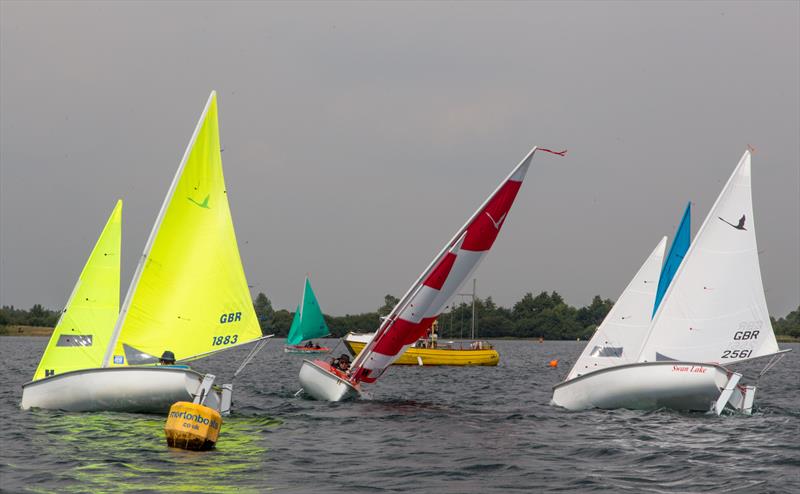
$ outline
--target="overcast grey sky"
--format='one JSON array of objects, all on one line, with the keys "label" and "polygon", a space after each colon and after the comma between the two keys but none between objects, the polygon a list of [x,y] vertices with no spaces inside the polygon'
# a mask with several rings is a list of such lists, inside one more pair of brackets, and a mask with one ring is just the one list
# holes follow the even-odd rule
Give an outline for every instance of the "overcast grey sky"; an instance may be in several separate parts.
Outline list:
[{"label": "overcast grey sky", "polygon": [[477,273],[479,294],[509,306],[528,291],[557,290],[572,304],[583,305],[595,294],[615,299],[663,234],[672,236],[687,200],[694,201],[693,233],[698,228],[748,143],[754,145],[753,190],[762,272],[771,313],[782,317],[800,301],[800,12],[799,2],[617,3],[600,2],[470,3],[374,3],[2,2],[0,10],[0,303],[28,308],[34,303],[62,307],[117,197],[123,199],[123,295],[170,182],[211,88],[218,90],[225,176],[244,266],[254,294],[263,290],[278,308],[295,308],[307,271],[325,312],[343,314],[376,309],[387,292],[400,296],[454,232],[533,145],[570,149],[566,159],[538,154],[496,245]]}]

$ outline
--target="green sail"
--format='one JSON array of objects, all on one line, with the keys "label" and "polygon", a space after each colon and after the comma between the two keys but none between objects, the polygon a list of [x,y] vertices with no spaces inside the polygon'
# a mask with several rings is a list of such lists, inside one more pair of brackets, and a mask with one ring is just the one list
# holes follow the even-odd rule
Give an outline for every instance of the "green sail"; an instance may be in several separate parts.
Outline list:
[{"label": "green sail", "polygon": [[318,302],[311,287],[309,279],[306,277],[303,297],[294,317],[287,339],[287,344],[292,345],[296,345],[305,340],[327,336],[330,332],[326,324]]}]

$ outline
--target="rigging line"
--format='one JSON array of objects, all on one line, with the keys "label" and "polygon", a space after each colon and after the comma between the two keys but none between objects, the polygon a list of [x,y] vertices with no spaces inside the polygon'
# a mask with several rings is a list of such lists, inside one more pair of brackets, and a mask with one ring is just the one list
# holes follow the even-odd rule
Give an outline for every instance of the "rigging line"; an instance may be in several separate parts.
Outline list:
[{"label": "rigging line", "polygon": [[757,380],[759,379],[764,375],[772,368],[779,363],[779,362],[787,353],[780,353],[773,356],[764,368],[759,374]]},{"label": "rigging line", "polygon": [[337,344],[335,347],[327,352],[328,355],[332,355],[342,342],[343,341],[343,337],[338,339]]},{"label": "rigging line", "polygon": [[254,358],[260,351],[269,342],[269,338],[262,338],[250,351],[247,356],[243,361],[238,368],[234,373],[232,379],[235,379],[242,371]]}]

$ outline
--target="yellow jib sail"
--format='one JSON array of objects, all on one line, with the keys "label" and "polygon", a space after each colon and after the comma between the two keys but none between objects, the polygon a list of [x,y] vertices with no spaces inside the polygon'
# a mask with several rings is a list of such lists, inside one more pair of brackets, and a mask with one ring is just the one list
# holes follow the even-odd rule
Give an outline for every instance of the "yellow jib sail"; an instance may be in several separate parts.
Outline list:
[{"label": "yellow jib sail", "polygon": [[109,343],[119,311],[121,230],[122,201],[118,201],[88,259],[56,326],[34,375],[34,381],[53,375],[75,370],[98,367],[102,364],[104,354]]},{"label": "yellow jib sail", "polygon": [[115,329],[116,342],[106,354],[104,365],[112,366],[154,363],[164,350],[171,350],[178,361],[250,341],[262,336],[240,258],[224,182],[219,137],[216,93],[212,92],[159,214],[136,272]]}]

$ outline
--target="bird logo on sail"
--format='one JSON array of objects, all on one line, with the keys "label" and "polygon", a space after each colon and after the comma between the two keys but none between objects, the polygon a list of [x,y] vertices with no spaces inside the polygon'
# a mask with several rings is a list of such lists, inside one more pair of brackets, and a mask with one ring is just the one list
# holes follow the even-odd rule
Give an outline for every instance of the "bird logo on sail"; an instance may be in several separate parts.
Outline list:
[{"label": "bird logo on sail", "polygon": [[202,208],[209,209],[210,209],[209,205],[208,204],[210,196],[211,195],[207,195],[202,202],[198,202],[192,198],[191,197],[187,197],[189,201],[198,206]]},{"label": "bird logo on sail", "polygon": [[504,213],[496,222],[494,219],[488,211],[485,211],[485,213],[490,219],[496,230],[500,231],[499,230],[508,212]]},{"label": "bird logo on sail", "polygon": [[746,218],[747,217],[743,214],[741,218],[739,220],[737,225],[733,225],[735,224],[729,222],[721,217],[718,217],[719,219],[734,228],[738,230],[747,230],[744,226]]}]

